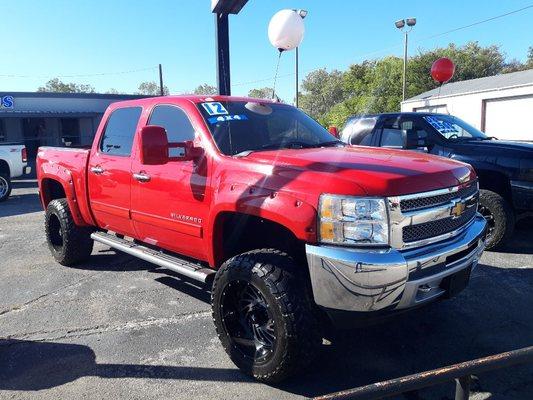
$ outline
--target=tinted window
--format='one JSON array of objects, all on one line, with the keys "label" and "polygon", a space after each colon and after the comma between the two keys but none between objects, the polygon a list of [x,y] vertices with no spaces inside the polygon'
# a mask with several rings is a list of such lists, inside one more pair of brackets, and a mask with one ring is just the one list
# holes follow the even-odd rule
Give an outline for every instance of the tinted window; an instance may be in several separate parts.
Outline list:
[{"label": "tinted window", "polygon": [[122,156],[129,156],[131,153],[132,146],[139,118],[143,109],[139,107],[132,107],[130,108],[123,108],[113,111],[108,120],[100,144],[100,151],[107,154]]},{"label": "tinted window", "polygon": [[370,145],[372,137],[371,135],[377,121],[377,117],[370,117],[368,118],[358,118],[350,120],[342,132],[341,135],[342,140],[350,144],[357,145]]},{"label": "tinted window", "polygon": [[404,145],[404,133],[410,131],[417,132],[419,136],[428,136],[424,129],[419,127],[416,123],[412,120],[405,119],[400,122],[399,117],[385,121],[382,132],[381,139],[381,146],[385,147],[389,147],[402,148]]},{"label": "tinted window", "polygon": [[163,105],[155,107],[149,120],[149,125],[157,125],[165,128],[169,142],[173,143],[189,141],[195,139],[195,131],[185,112],[181,109],[175,106],[167,105]]}]

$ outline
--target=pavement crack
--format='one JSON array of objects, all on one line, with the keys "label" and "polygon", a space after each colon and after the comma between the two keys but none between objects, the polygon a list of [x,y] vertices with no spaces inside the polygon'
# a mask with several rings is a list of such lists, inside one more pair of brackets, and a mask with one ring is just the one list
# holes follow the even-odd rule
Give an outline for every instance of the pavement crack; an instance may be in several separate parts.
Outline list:
[{"label": "pavement crack", "polygon": [[[118,324],[103,324],[87,327],[79,327],[60,329],[38,331],[9,335],[2,339],[9,340],[55,341],[56,340],[76,338],[112,332],[139,330],[149,328],[154,326],[161,327],[180,323],[194,319],[199,319],[211,316],[211,310],[186,313],[173,317],[157,318],[149,318],[144,320],[130,321]],[[0,343],[0,347],[4,344]]]},{"label": "pavement crack", "polygon": [[87,280],[88,280],[99,273],[94,273],[90,275],[83,277],[79,279],[74,282],[70,283],[43,294],[22,304],[16,304],[2,310],[0,310],[0,317],[15,311],[21,311],[49,296],[60,292]]}]

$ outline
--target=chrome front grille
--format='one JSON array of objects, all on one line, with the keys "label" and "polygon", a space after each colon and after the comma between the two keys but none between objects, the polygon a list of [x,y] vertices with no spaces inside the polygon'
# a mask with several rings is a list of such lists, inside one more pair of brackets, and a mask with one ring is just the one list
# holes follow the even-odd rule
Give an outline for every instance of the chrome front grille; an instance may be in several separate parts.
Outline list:
[{"label": "chrome front grille", "polygon": [[454,187],[428,192],[392,197],[388,197],[391,226],[390,238],[392,246],[399,249],[406,249],[425,245],[452,237],[458,234],[473,220],[477,210],[478,192],[478,182],[474,181]]},{"label": "chrome front grille", "polygon": [[407,226],[403,228],[403,239],[404,243],[407,243],[439,236],[459,229],[468,223],[474,216],[476,212],[476,207],[471,207],[463,212],[461,216],[457,218],[450,217],[434,221],[432,221],[420,224]]},{"label": "chrome front grille", "polygon": [[412,211],[445,204],[456,198],[466,198],[477,193],[478,190],[476,182],[472,182],[454,192],[449,192],[426,197],[421,197],[407,198],[400,201],[400,207],[402,212]]}]

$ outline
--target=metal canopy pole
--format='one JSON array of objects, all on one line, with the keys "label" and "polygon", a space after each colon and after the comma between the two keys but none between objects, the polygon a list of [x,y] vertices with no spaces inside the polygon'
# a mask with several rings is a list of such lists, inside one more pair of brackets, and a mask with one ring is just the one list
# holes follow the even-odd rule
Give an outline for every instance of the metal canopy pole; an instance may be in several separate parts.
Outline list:
[{"label": "metal canopy pole", "polygon": [[159,72],[160,90],[160,95],[163,96],[165,95],[164,91],[163,76],[162,70],[162,66],[163,65],[159,64]]},{"label": "metal canopy pole", "polygon": [[218,94],[223,95],[231,95],[230,76],[229,40],[229,33],[228,14],[215,14],[215,26],[217,61],[217,82]]},{"label": "metal canopy pole", "polygon": [[229,36],[229,27],[228,18],[229,14],[238,14],[249,0],[211,0],[211,10],[215,15],[216,54],[217,68],[217,86],[219,95],[231,95],[230,76]]}]

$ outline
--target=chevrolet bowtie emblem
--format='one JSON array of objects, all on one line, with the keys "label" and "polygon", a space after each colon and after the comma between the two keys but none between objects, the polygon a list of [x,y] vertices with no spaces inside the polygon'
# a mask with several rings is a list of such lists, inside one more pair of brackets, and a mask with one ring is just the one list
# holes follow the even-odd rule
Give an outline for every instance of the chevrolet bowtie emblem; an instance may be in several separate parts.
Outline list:
[{"label": "chevrolet bowtie emblem", "polygon": [[454,201],[454,204],[451,209],[451,213],[450,213],[453,218],[457,218],[460,217],[466,208],[466,204],[461,200]]}]

